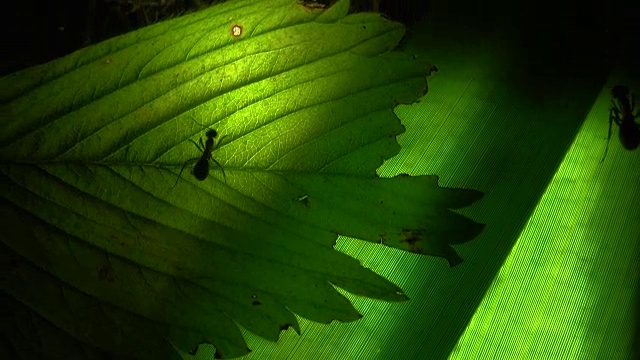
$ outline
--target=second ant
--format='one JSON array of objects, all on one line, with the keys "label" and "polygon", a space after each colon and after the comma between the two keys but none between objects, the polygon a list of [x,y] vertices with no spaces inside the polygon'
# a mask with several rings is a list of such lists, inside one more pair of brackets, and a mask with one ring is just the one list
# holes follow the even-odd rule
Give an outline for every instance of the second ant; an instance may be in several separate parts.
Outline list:
[{"label": "second ant", "polygon": [[611,94],[611,107],[609,117],[609,128],[606,148],[601,162],[604,161],[608,151],[609,142],[612,134],[612,126],[614,122],[619,126],[619,140],[626,150],[635,150],[640,144],[640,124],[636,123],[635,119],[639,115],[633,113],[634,109],[634,97],[627,86],[617,85],[613,87]]}]

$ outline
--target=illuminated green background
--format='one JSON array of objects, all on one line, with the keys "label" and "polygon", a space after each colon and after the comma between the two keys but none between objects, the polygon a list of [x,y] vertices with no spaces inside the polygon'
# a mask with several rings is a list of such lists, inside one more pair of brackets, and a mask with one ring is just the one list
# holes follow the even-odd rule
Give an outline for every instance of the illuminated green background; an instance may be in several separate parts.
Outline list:
[{"label": "illuminated green background", "polygon": [[564,74],[558,71],[540,75],[522,66],[522,55],[508,31],[473,25],[464,18],[439,17],[437,7],[424,24],[417,27],[405,50],[437,65],[441,70],[430,78],[428,94],[421,103],[396,109],[408,132],[398,138],[402,148],[400,155],[386,163],[379,171],[384,177],[402,173],[439,175],[443,186],[475,188],[487,192],[484,199],[463,213],[488,225],[483,234],[471,243],[456,247],[466,262],[452,270],[435,258],[423,257],[353,240],[340,239],[336,248],[361,260],[363,264],[400,285],[412,299],[406,303],[387,303],[347,295],[365,317],[355,323],[323,325],[300,319],[302,335],[298,336],[291,329],[283,333],[277,345],[244,332],[253,351],[246,359],[630,359],[638,356],[635,304],[639,282],[640,212],[640,151],[624,151],[614,133],[606,161],[599,163],[606,145],[610,88],[617,83],[640,89],[637,73],[624,64],[587,73]]},{"label": "illuminated green background", "polygon": [[[436,64],[441,70],[429,78],[430,91],[421,103],[396,108],[408,131],[399,138],[402,152],[379,169],[381,176],[439,174],[441,185],[477,189],[487,193],[484,199],[462,212],[467,216],[487,224],[483,234],[470,243],[456,247],[466,262],[452,269],[441,259],[411,254],[356,240],[339,239],[337,249],[362,260],[363,264],[401,286],[412,300],[404,303],[388,303],[347,295],[364,318],[352,323],[315,324],[299,317],[302,333],[299,337],[292,329],[283,332],[278,343],[269,342],[245,331],[252,354],[242,359],[296,360],[355,359],[373,360],[440,359],[474,360],[479,359],[639,359],[636,305],[640,275],[640,149],[630,153],[621,147],[615,129],[606,161],[599,163],[606,144],[610,88],[621,83],[640,93],[639,71],[624,63],[608,68],[579,69],[532,66],[572,55],[562,44],[567,38],[541,35],[539,42],[559,41],[560,45],[539,52],[527,50],[513,29],[521,25],[519,18],[482,25],[454,11],[460,2],[433,1],[433,13],[417,28],[403,50]],[[574,46],[584,51],[573,55],[576,59],[598,57],[611,41],[629,49],[636,43],[612,34]],[[211,348],[203,347],[198,359],[212,358]],[[488,19],[495,20],[502,15],[478,8]],[[540,9],[557,9],[535,2],[529,6]],[[554,23],[570,22],[558,14]]]}]

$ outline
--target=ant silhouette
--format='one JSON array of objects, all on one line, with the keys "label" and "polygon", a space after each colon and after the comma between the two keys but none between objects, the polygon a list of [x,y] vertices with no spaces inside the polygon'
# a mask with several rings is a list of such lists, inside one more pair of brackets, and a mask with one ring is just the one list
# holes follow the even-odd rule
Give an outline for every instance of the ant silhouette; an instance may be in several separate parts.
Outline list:
[{"label": "ant silhouette", "polygon": [[607,154],[612,131],[612,126],[614,122],[619,126],[619,139],[623,146],[628,150],[634,150],[640,145],[640,124],[635,122],[635,118],[638,117],[638,113],[634,114],[634,96],[627,86],[617,85],[613,87],[611,94],[611,105],[609,117],[609,128],[607,142],[604,155],[600,162],[604,161]]},{"label": "ant silhouette", "polygon": [[[212,151],[216,148],[214,139],[219,135],[215,129],[210,129],[205,133],[207,139],[204,143],[201,136],[199,140],[199,144],[191,139],[189,139],[202,153],[202,156],[193,158],[186,161],[181,170],[175,183],[172,188],[176,186],[187,164],[196,160],[197,161],[192,171],[192,173],[197,180],[202,181],[208,177],[209,173],[209,161],[213,161],[222,171],[225,183],[226,183],[226,174],[221,164],[212,157]],[[223,136],[220,141],[225,137]]]}]

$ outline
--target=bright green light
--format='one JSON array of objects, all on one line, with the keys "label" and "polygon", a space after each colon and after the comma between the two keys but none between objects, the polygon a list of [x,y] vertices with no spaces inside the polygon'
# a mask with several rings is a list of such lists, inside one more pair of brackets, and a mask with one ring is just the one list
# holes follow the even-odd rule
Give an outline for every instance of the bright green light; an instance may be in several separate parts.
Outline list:
[{"label": "bright green light", "polygon": [[478,309],[449,359],[628,359],[633,337],[635,288],[638,283],[638,241],[640,212],[635,187],[630,184],[640,178],[637,154],[623,150],[613,137],[609,154],[604,164],[599,161],[604,150],[607,127],[609,87],[605,87],[601,95],[589,114],[581,130]]}]

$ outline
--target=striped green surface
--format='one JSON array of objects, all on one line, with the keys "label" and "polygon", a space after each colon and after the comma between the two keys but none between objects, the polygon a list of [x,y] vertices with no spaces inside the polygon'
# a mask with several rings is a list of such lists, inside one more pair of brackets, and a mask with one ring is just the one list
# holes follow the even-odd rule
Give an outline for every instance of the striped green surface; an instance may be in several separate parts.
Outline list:
[{"label": "striped green surface", "polygon": [[402,253],[379,245],[341,238],[335,248],[361,260],[363,264],[400,285],[411,299],[408,303],[392,304],[347,295],[365,317],[355,323],[322,325],[300,319],[302,335],[286,330],[276,345],[245,332],[253,353],[245,359],[626,359],[630,359],[635,321],[634,302],[639,282],[640,258],[640,151],[624,151],[614,133],[605,163],[599,163],[606,144],[609,93],[612,85],[622,82],[640,91],[640,85],[619,70],[611,75],[606,84],[590,79],[543,79],[525,89],[509,75],[514,73],[502,43],[490,34],[468,36],[432,26],[414,37],[407,50],[437,64],[441,71],[430,78],[430,92],[420,104],[399,107],[396,112],[408,129],[399,139],[403,152],[380,168],[380,175],[391,176],[399,173],[438,174],[442,185],[475,188],[488,193],[482,201],[463,213],[488,225],[480,238],[457,248],[466,262],[451,270],[443,260]]},{"label": "striped green surface", "polygon": [[615,73],[609,80],[587,117],[585,122],[514,246],[449,359],[630,359],[637,314],[634,314],[639,267],[640,197],[637,184],[640,178],[639,154],[625,151],[615,137],[611,140],[614,151],[601,163],[607,129],[608,101],[611,86],[629,78]]}]

